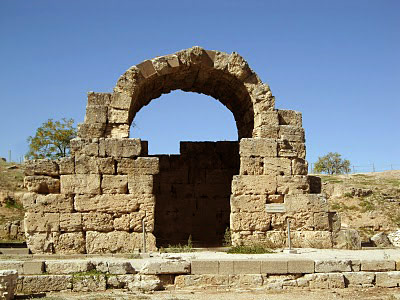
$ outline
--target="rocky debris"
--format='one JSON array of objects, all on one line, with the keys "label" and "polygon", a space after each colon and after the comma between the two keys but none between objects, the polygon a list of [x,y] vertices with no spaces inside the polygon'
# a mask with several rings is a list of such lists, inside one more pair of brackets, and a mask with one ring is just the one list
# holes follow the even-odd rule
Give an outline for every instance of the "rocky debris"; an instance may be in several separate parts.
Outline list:
[{"label": "rocky debris", "polygon": [[388,238],[388,237],[384,232],[380,232],[371,237],[371,241],[373,242],[374,246],[382,248],[385,247],[391,247],[392,245],[392,244]]}]

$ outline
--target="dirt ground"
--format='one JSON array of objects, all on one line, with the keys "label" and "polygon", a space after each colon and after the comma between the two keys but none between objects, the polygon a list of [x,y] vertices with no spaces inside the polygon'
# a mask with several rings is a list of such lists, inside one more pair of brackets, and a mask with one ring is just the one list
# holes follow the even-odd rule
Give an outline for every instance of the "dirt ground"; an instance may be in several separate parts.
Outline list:
[{"label": "dirt ground", "polygon": [[[356,299],[391,300],[400,299],[400,288],[394,288],[386,289],[378,288],[360,289],[341,289],[319,290],[295,290],[291,289],[275,291],[246,291],[242,290],[234,291],[197,291],[193,292],[187,291],[165,291],[155,292],[151,294],[142,294],[118,290],[104,292],[90,293],[50,293],[39,298],[47,300],[75,299],[98,300],[102,299],[107,300],[127,299],[138,300],[230,300],[289,300],[302,299],[312,300],[351,299]],[[32,299],[26,298],[18,297],[15,299]]]}]

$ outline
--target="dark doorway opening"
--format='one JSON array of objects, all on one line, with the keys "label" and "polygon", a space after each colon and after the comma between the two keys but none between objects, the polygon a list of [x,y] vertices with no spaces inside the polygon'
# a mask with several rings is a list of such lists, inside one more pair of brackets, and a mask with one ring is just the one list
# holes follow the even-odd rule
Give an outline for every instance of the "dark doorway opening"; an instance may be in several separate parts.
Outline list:
[{"label": "dark doorway opening", "polygon": [[220,142],[180,142],[180,155],[152,155],[160,158],[160,173],[155,175],[154,182],[156,202],[155,209],[155,235],[157,242],[157,247],[180,244],[185,245],[191,235],[194,247],[214,247],[222,245],[224,234],[230,223],[230,200],[232,176],[239,174],[240,159],[239,154],[239,145],[237,141],[224,141]]}]

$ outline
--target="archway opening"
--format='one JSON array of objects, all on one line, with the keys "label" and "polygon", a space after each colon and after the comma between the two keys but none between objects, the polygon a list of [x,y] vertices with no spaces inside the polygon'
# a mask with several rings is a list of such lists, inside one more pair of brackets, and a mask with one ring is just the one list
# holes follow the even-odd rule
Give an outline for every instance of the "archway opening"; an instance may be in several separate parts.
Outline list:
[{"label": "archway opening", "polygon": [[186,244],[190,236],[195,247],[208,247],[221,246],[226,229],[229,228],[231,183],[233,176],[239,174],[240,161],[237,128],[232,113],[212,97],[179,91],[175,91],[151,102],[148,106],[141,109],[135,117],[131,132],[131,137],[138,137],[149,142],[149,156],[158,157],[160,162],[160,173],[154,176],[155,214],[155,224],[154,233],[158,247],[179,244]]}]

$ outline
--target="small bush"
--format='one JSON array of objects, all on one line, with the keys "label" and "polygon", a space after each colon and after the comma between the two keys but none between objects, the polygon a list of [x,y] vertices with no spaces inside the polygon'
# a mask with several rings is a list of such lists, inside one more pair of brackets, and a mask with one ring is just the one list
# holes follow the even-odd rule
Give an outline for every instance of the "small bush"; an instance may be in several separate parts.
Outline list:
[{"label": "small bush", "polygon": [[234,246],[230,248],[227,252],[227,253],[232,254],[260,254],[271,253],[275,253],[274,251],[269,248],[265,247],[264,245],[258,244],[259,245],[241,246]]},{"label": "small bush", "polygon": [[7,196],[7,198],[5,200],[5,207],[8,208],[12,208],[21,210],[23,209],[23,205],[15,200],[15,199],[9,196]]}]

